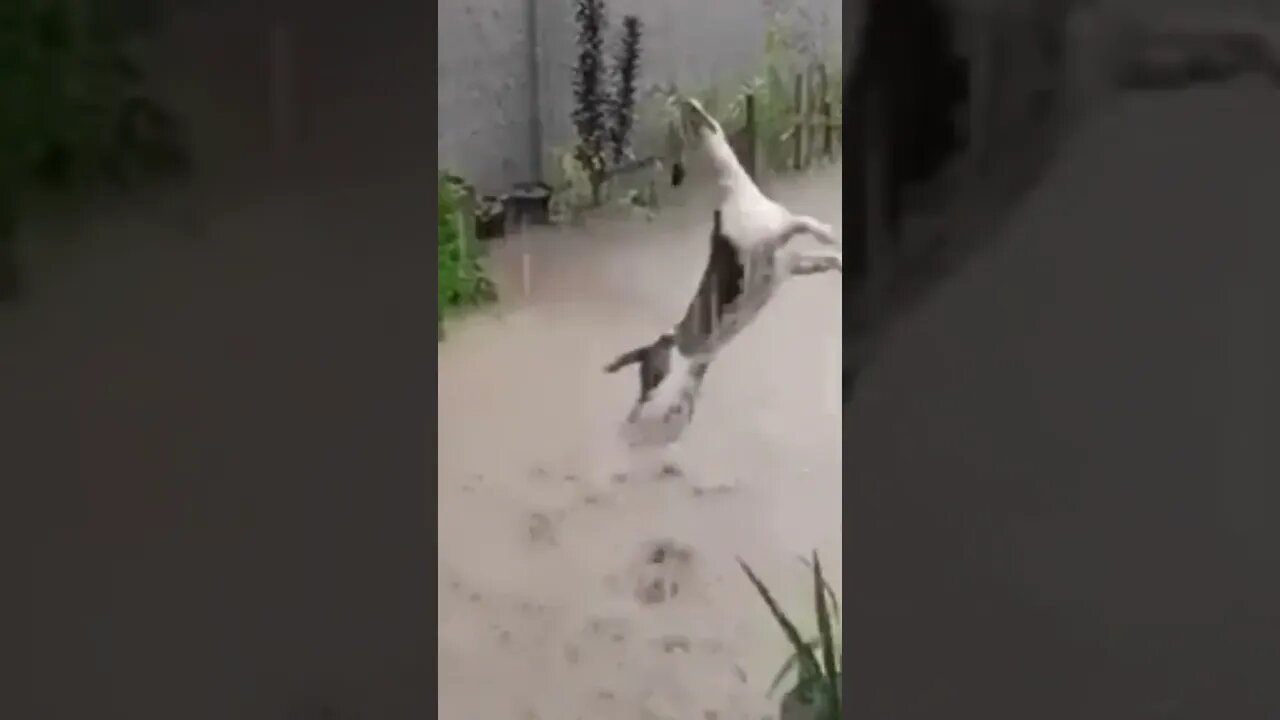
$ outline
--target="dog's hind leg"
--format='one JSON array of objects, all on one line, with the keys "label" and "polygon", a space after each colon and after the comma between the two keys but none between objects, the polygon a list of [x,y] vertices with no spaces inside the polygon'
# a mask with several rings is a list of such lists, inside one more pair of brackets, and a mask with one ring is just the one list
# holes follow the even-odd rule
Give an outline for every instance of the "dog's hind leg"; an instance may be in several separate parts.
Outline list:
[{"label": "dog's hind leg", "polygon": [[800,234],[809,234],[823,244],[833,246],[841,244],[836,240],[832,227],[809,216],[799,215],[793,215],[784,235],[787,239]]},{"label": "dog's hind leg", "polygon": [[819,274],[834,271],[843,273],[842,255],[835,253],[792,253],[785,256],[785,266],[789,275],[796,276]]}]

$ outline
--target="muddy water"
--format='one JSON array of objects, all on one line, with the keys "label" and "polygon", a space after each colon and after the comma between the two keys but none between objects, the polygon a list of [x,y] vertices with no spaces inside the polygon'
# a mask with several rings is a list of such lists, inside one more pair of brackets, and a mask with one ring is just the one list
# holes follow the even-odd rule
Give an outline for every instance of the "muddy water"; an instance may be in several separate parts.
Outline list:
[{"label": "muddy water", "polygon": [[[530,231],[493,249],[492,263],[505,299],[500,308],[454,323],[439,351],[439,711],[446,718],[759,718],[777,707],[764,693],[786,651],[781,636],[734,561],[739,555],[754,566],[807,628],[813,628],[806,571],[796,558],[817,548],[837,589],[841,578],[841,425],[838,402],[842,284],[838,275],[796,279],[711,368],[696,421],[681,446],[682,478],[656,473],[651,458],[633,456],[617,439],[617,430],[637,389],[632,374],[605,375],[600,368],[619,352],[651,339],[682,313],[705,259],[710,206],[692,201],[653,220],[603,220],[556,234]],[[839,166],[776,187],[778,199],[841,227]]]}]

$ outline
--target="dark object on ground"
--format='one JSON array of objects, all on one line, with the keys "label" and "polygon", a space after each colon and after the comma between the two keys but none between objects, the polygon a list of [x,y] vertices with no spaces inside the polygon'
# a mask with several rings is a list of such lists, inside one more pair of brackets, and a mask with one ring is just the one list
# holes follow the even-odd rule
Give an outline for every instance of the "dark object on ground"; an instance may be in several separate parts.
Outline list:
[{"label": "dark object on ground", "polygon": [[671,177],[671,183],[672,187],[680,187],[683,183],[686,172],[682,162],[677,161],[672,164]]},{"label": "dark object on ground", "polygon": [[509,223],[518,227],[523,224],[542,225],[551,224],[550,201],[553,189],[545,183],[537,182],[535,183],[518,183],[504,198],[505,212]]},{"label": "dark object on ground", "polygon": [[500,238],[505,236],[505,228],[506,212],[504,203],[499,197],[484,195],[478,201],[476,207],[476,235],[478,240],[488,240]]},{"label": "dark object on ground", "polygon": [[470,215],[466,218],[471,221],[471,227],[476,240],[488,240],[504,237],[506,226],[507,204],[503,198],[490,195],[479,195],[472,184],[461,177],[450,173],[443,173],[440,180],[452,188],[456,194],[462,211]]}]

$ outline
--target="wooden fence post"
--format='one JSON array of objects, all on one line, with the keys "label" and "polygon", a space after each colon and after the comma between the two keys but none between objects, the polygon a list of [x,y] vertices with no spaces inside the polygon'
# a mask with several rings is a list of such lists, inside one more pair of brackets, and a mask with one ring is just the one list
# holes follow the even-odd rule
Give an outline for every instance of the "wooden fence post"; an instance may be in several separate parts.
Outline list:
[{"label": "wooden fence post", "polygon": [[823,128],[827,124],[828,88],[828,78],[826,65],[822,63],[817,63],[811,67],[813,80],[810,88],[809,109],[810,113],[809,136],[807,145],[808,163],[812,165],[820,139],[824,142],[827,136]]},{"label": "wooden fence post", "polygon": [[798,73],[795,78],[794,97],[794,103],[795,119],[791,129],[794,135],[793,169],[798,171],[803,169],[804,133],[806,121],[804,103],[804,73]]},{"label": "wooden fence post", "polygon": [[823,131],[823,150],[825,157],[829,160],[834,159],[834,120],[832,102],[828,99],[824,99],[822,105]]}]

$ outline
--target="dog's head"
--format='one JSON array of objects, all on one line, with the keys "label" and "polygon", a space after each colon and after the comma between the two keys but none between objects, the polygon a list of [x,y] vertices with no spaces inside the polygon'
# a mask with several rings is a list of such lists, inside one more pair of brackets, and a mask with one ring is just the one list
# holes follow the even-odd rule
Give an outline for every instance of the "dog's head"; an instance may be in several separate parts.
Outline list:
[{"label": "dog's head", "polygon": [[683,128],[687,135],[695,136],[703,132],[720,133],[721,129],[719,124],[696,98],[688,97],[682,97],[677,102]]},{"label": "dog's head", "polygon": [[671,163],[672,175],[671,180],[672,186],[681,186],[686,175],[686,170],[684,158],[687,148],[694,146],[704,138],[704,134],[717,135],[724,135],[723,128],[696,98],[682,97],[674,100],[677,117],[676,126],[673,133],[671,154],[673,158]]}]

